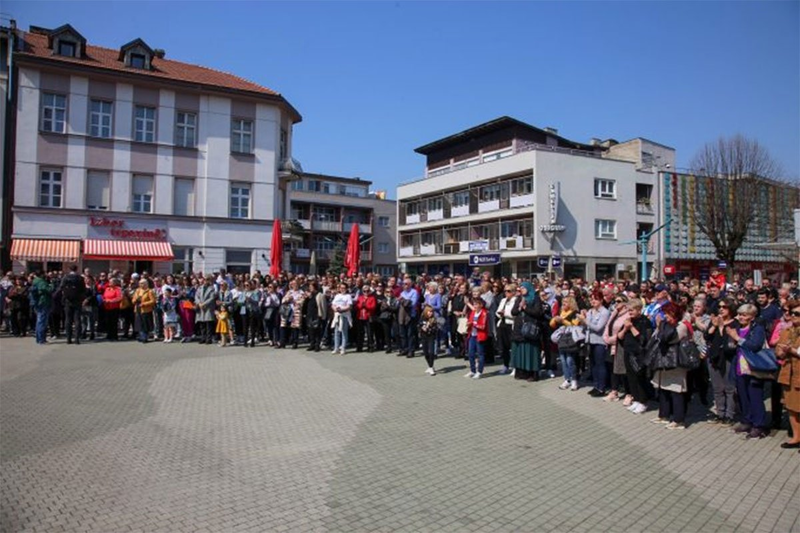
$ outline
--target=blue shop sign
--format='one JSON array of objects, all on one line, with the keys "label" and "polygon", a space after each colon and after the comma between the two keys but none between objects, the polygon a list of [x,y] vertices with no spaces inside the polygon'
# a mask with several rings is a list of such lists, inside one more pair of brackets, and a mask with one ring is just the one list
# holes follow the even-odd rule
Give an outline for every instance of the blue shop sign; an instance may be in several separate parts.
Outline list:
[{"label": "blue shop sign", "polygon": [[471,266],[480,266],[495,265],[500,264],[501,260],[501,254],[470,254],[469,258],[469,262]]}]

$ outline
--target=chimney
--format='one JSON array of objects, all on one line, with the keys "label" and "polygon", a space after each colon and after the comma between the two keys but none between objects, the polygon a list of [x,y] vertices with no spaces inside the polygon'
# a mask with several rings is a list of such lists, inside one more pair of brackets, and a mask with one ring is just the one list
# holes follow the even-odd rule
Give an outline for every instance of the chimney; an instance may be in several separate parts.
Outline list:
[{"label": "chimney", "polygon": [[555,135],[558,135],[558,131],[556,128],[550,127],[545,127],[544,130],[548,133]]},{"label": "chimney", "polygon": [[165,50],[160,48],[158,48],[153,51],[155,56],[156,57],[163,60],[166,54]]}]

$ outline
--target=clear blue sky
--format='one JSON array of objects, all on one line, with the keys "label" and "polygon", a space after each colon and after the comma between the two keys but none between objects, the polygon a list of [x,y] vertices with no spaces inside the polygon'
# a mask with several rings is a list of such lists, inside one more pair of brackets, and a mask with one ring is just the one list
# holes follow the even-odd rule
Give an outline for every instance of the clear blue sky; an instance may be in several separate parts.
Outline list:
[{"label": "clear blue sky", "polygon": [[698,148],[720,136],[741,133],[761,141],[782,165],[788,177],[800,177],[800,2],[356,2],[25,2],[5,0],[0,9],[25,29],[31,24],[50,27],[70,22],[93,44],[116,47],[136,37],[167,51],[168,57],[232,72],[281,92],[305,117],[295,128],[294,153],[306,171],[367,178],[394,197],[396,183],[422,176],[425,160],[413,148],[505,114],[541,127],[554,126],[566,137],[586,143],[592,137],[623,139],[642,136],[677,148],[679,167],[685,167]]}]

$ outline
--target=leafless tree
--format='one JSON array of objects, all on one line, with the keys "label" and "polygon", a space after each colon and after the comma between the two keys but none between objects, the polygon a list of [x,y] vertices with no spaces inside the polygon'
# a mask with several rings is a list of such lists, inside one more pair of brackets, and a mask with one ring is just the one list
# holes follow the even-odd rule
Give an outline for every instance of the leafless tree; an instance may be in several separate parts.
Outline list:
[{"label": "leafless tree", "polygon": [[[739,135],[728,138],[722,138],[707,144],[692,158],[691,167],[697,181],[697,188],[695,212],[695,223],[699,230],[708,237],[715,248],[718,258],[733,268],[737,253],[750,232],[753,225],[768,214],[764,210],[769,208],[758,200],[763,197],[765,188],[776,187],[785,187],[790,190],[796,188],[781,179],[781,168],[765,148],[756,141]],[[797,207],[797,194],[795,189],[793,207]]]}]

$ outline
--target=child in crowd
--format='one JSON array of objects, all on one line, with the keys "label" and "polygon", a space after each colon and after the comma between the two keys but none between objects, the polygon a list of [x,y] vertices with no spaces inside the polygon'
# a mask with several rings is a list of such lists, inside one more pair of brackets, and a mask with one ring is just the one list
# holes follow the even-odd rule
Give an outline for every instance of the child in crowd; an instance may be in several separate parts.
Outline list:
[{"label": "child in crowd", "polygon": [[226,347],[228,338],[230,331],[229,316],[227,306],[222,305],[219,311],[215,313],[217,320],[216,331],[220,336],[220,340],[218,344],[221,347]]},{"label": "child in crowd", "polygon": [[[468,378],[479,379],[483,373],[485,361],[485,344],[488,339],[487,322],[487,314],[484,308],[485,304],[484,300],[480,297],[475,297],[472,302],[473,309],[470,311],[468,319],[468,352],[470,371],[464,376]],[[478,360],[476,365],[476,356]]]},{"label": "child in crowd", "polygon": [[171,287],[165,286],[163,290],[162,306],[164,329],[164,343],[169,343],[173,342],[175,335],[178,319],[176,299],[173,296]]},{"label": "child in crowd", "polygon": [[421,314],[419,322],[419,331],[424,355],[428,366],[425,374],[432,375],[436,375],[434,365],[436,354],[436,341],[438,330],[438,324],[434,309],[431,305],[426,304]]}]

